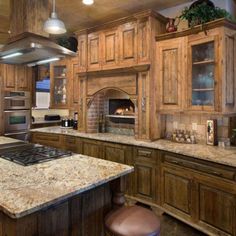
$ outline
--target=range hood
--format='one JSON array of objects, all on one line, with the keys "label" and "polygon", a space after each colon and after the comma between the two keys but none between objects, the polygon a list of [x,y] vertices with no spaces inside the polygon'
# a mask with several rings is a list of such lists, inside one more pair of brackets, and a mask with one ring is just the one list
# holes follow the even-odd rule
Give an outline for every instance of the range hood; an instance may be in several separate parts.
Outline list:
[{"label": "range hood", "polygon": [[9,64],[26,64],[29,66],[34,66],[41,62],[49,60],[57,60],[66,56],[76,56],[76,53],[55,43],[48,38],[32,33],[26,32],[15,37],[9,41],[6,45],[1,48],[0,53],[0,63]]}]

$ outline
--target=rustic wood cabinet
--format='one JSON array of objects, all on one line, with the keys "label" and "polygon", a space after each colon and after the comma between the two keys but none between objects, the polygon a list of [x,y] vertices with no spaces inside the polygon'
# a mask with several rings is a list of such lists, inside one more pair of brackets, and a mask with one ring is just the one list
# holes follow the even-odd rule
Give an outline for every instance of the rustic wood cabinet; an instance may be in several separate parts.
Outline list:
[{"label": "rustic wood cabinet", "polygon": [[160,96],[160,101],[158,105],[158,110],[166,112],[173,111],[196,112],[208,112],[220,114],[232,114],[236,112],[236,97],[234,91],[234,86],[236,82],[236,76],[233,70],[236,64],[236,58],[233,56],[236,49],[235,36],[236,25],[223,19],[206,24],[204,31],[200,26],[183,32],[172,34],[157,36],[156,53],[156,64]]},{"label": "rustic wood cabinet", "polygon": [[236,177],[236,170],[234,167],[226,166],[174,153],[148,148],[115,143],[65,135],[50,134],[37,132],[32,132],[32,141],[34,142],[74,151],[75,152],[125,164],[134,165],[134,173],[130,175],[127,184],[127,198],[133,201],[142,202],[151,206],[151,207],[163,210],[169,214],[205,232],[209,235],[236,236],[236,198],[236,189],[235,185]]},{"label": "rustic wood cabinet", "polygon": [[87,49],[88,51],[87,44],[87,34],[83,34],[78,36],[78,72],[86,72],[87,70]]},{"label": "rustic wood cabinet", "polygon": [[3,64],[5,65],[0,65],[2,66],[3,82],[3,89],[6,91],[31,91],[33,77],[32,68],[26,67],[28,66],[18,65],[9,65]]},{"label": "rustic wood cabinet", "polygon": [[102,63],[102,48],[101,37],[101,33],[99,32],[93,32],[95,33],[90,33],[88,36],[88,71],[99,70],[101,69]]},{"label": "rustic wood cabinet", "polygon": [[120,65],[127,66],[137,64],[137,23],[135,22],[129,22],[125,24],[124,24],[119,27],[119,33],[120,55]]},{"label": "rustic wood cabinet", "polygon": [[186,37],[181,37],[183,38],[178,38],[174,40],[173,39],[161,41],[157,43],[156,54],[157,71],[158,85],[158,90],[160,101],[159,99],[160,107],[159,105],[160,110],[168,111],[171,110],[179,111],[183,110],[184,100],[184,93],[187,80],[186,79],[186,55],[185,51],[186,45]]},{"label": "rustic wood cabinet", "polygon": [[70,103],[68,89],[69,91],[69,74],[73,71],[69,70],[68,59],[64,59],[53,63],[50,63],[50,108],[54,108],[58,109],[63,108],[68,108]]}]

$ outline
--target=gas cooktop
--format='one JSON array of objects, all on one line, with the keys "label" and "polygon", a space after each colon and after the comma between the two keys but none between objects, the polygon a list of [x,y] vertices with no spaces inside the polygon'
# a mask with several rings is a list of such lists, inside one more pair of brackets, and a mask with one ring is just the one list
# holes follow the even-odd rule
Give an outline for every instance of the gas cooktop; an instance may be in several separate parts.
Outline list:
[{"label": "gas cooktop", "polygon": [[27,166],[52,160],[58,159],[63,157],[67,157],[72,155],[72,152],[58,149],[56,148],[45,146],[37,144],[30,144],[22,143],[21,145],[19,144],[15,146],[13,145],[10,147],[5,147],[0,148],[0,157],[13,162],[17,163],[21,165]]}]

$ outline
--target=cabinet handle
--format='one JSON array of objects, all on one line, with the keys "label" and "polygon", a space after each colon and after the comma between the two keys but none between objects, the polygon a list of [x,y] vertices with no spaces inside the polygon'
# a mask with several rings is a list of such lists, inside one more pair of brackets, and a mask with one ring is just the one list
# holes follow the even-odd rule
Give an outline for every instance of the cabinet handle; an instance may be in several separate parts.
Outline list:
[{"label": "cabinet handle", "polygon": [[169,160],[170,163],[177,164],[181,164],[181,162],[174,160]]},{"label": "cabinet handle", "polygon": [[138,151],[138,155],[144,156],[145,157],[149,157],[151,154],[151,152],[145,151]]}]

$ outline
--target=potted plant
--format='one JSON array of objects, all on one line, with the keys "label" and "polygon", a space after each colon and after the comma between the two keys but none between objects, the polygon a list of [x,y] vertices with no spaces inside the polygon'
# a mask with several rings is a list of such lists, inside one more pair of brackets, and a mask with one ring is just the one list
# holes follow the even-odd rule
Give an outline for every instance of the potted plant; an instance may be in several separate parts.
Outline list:
[{"label": "potted plant", "polygon": [[186,7],[182,12],[180,16],[180,19],[187,20],[189,25],[189,27],[193,27],[197,25],[202,24],[221,18],[225,18],[230,20],[234,20],[230,13],[225,10],[218,7],[215,7],[213,3],[211,1],[207,0],[199,0],[195,2],[189,7]]}]

